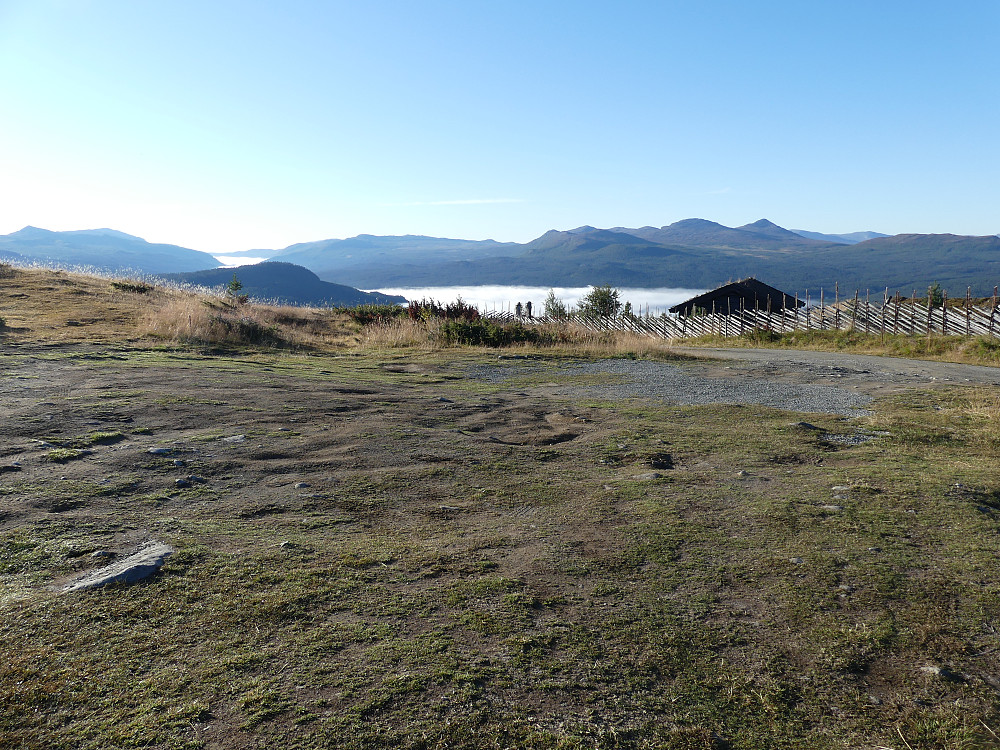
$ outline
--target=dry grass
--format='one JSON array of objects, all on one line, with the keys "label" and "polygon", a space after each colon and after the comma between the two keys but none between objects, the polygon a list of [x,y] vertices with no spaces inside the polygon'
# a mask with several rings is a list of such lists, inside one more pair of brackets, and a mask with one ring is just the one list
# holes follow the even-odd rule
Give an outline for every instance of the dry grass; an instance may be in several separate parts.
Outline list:
[{"label": "dry grass", "polygon": [[251,304],[233,307],[219,297],[128,280],[112,279],[44,269],[22,269],[5,266],[2,273],[3,284],[0,296],[0,318],[6,322],[2,332],[2,342],[51,344],[92,343],[136,344],[151,341],[216,346],[258,346],[284,348],[339,349],[358,344],[358,327],[344,313],[321,309]]},{"label": "dry grass", "polygon": [[217,346],[262,346],[282,348],[337,348],[357,343],[354,327],[345,315],[315,308],[301,308],[255,304],[231,305],[216,299],[188,295],[178,297],[148,311],[141,327],[142,332],[154,337],[178,342]]},{"label": "dry grass", "polygon": [[378,322],[363,326],[358,336],[358,344],[364,349],[439,348],[444,345],[440,333],[441,321],[434,319],[427,321],[417,321],[406,318],[398,318],[388,321]]},{"label": "dry grass", "polygon": [[162,287],[154,287],[143,293],[125,291],[109,279],[54,270],[10,268],[5,269],[0,302],[0,316],[7,321],[2,337],[5,342],[69,343],[84,342],[99,343],[128,342],[143,337],[138,324],[149,309],[164,305],[187,294]]}]

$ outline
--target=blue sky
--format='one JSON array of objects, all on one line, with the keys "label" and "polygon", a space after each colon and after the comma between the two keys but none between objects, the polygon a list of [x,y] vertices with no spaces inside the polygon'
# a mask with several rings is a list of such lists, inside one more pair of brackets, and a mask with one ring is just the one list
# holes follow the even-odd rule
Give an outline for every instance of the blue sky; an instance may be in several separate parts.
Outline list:
[{"label": "blue sky", "polygon": [[659,225],[694,216],[736,226],[766,217],[786,227],[824,231],[1000,233],[1000,4],[995,0],[840,2],[503,2],[242,0],[0,0],[0,234],[31,225],[57,230],[108,227],[217,254],[369,232],[526,241],[552,228]]}]

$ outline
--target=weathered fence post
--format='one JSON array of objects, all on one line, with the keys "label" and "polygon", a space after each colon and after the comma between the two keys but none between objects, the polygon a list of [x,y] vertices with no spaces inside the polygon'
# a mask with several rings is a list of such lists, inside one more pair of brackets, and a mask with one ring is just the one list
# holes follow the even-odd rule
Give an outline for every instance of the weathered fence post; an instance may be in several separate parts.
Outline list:
[{"label": "weathered fence post", "polygon": [[942,334],[946,336],[948,335],[947,306],[948,297],[947,295],[947,291],[942,292]]},{"label": "weathered fence post", "polygon": [[994,327],[994,321],[995,313],[997,306],[997,297],[998,287],[995,285],[993,294],[991,310],[990,314],[989,331],[990,336],[993,337]]},{"label": "weathered fence post", "polygon": [[883,304],[881,309],[880,332],[880,343],[884,345],[886,321],[886,308],[888,304],[888,289],[886,286],[883,296]]},{"label": "weathered fence post", "polygon": [[824,290],[821,286],[820,320],[820,329],[825,331],[825,309],[824,294]]},{"label": "weathered fence post", "polygon": [[967,336],[971,335],[971,286],[967,286],[966,307],[966,334]]},{"label": "weathered fence post", "polygon": [[852,311],[852,329],[856,329],[856,324],[857,314],[859,302],[859,291],[857,288],[855,293],[854,303]]},{"label": "weathered fence post", "polygon": [[835,327],[839,332],[840,328],[840,318],[839,295],[839,282],[835,282]]},{"label": "weathered fence post", "polygon": [[932,304],[931,295],[928,291],[927,300],[926,325],[927,330],[928,344],[929,347],[929,341],[931,336],[932,316]]}]

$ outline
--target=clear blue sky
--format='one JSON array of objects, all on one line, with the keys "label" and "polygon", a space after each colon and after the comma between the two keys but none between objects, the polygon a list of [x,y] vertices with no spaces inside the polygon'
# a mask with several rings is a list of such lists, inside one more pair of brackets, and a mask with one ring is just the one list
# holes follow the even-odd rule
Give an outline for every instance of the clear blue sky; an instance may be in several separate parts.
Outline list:
[{"label": "clear blue sky", "polygon": [[786,2],[773,1],[546,2],[243,0],[0,0],[0,234],[29,224],[55,230],[108,227],[213,253],[359,234],[413,234],[526,241],[552,228],[659,225],[694,216],[736,226],[765,217],[787,227],[820,231],[943,232],[989,234],[1000,232],[1000,7],[998,0]]}]

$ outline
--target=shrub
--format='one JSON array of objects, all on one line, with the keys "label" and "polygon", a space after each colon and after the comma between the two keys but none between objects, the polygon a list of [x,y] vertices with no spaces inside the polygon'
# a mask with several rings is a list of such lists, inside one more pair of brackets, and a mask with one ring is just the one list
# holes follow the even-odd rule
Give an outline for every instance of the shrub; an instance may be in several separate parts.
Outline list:
[{"label": "shrub", "polygon": [[477,346],[501,347],[521,343],[543,343],[543,337],[536,328],[527,328],[518,323],[502,325],[490,320],[481,318],[473,321],[449,321],[442,326],[441,333],[446,342]]},{"label": "shrub", "polygon": [[407,309],[399,305],[387,304],[382,305],[368,304],[345,309],[346,314],[353,320],[362,325],[375,324],[383,324],[397,319],[408,313]]},{"label": "shrub", "polygon": [[422,299],[418,302],[410,301],[407,312],[411,320],[426,320],[432,317],[442,318],[446,320],[455,320],[474,321],[480,318],[479,310],[458,297],[454,303],[442,304],[432,299]]},{"label": "shrub", "polygon": [[153,289],[153,286],[142,282],[116,281],[112,281],[111,284],[112,288],[121,291],[138,294],[143,294],[147,293]]},{"label": "shrub", "polygon": [[249,316],[245,316],[237,318],[224,315],[217,315],[212,318],[212,322],[224,329],[225,333],[222,338],[224,342],[256,345],[273,346],[279,346],[285,343],[276,326],[267,326]]},{"label": "shrub", "polygon": [[740,338],[748,342],[760,344],[769,343],[773,343],[781,340],[782,335],[770,329],[756,328],[740,334]]}]

